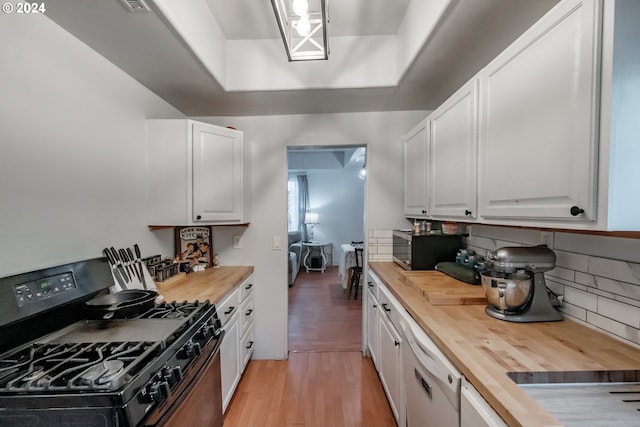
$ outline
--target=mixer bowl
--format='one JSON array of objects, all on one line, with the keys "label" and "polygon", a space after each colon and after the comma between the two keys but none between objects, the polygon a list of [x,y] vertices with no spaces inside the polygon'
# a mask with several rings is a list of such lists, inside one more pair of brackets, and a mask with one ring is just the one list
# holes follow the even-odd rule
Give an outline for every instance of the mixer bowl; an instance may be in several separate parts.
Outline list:
[{"label": "mixer bowl", "polygon": [[481,272],[481,282],[485,292],[486,297],[490,304],[506,312],[519,312],[528,304],[533,294],[533,276],[525,271],[521,270],[512,273],[508,273],[492,270]]}]

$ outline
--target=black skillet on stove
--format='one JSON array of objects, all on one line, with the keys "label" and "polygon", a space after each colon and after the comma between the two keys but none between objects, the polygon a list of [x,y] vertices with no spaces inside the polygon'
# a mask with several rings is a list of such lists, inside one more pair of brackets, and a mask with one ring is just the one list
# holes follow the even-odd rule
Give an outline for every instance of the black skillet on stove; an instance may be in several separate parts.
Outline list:
[{"label": "black skillet on stove", "polygon": [[84,307],[88,318],[102,320],[133,318],[151,309],[155,305],[155,300],[158,295],[156,291],[144,290],[135,289],[137,290],[124,290],[116,293],[104,294],[99,295],[85,302]]}]

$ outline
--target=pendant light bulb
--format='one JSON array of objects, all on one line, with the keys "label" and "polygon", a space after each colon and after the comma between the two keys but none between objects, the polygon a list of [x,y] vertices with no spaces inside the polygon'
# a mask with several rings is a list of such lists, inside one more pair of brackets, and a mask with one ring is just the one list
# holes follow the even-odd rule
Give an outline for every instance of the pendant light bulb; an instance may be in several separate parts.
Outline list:
[{"label": "pendant light bulb", "polygon": [[310,33],[311,27],[308,16],[304,16],[299,19],[297,23],[296,30],[299,36],[304,37],[305,37]]},{"label": "pendant light bulb", "polygon": [[308,12],[308,5],[307,0],[293,0],[292,5],[293,12],[300,17],[306,16]]},{"label": "pendant light bulb", "polygon": [[362,168],[359,172],[359,175],[358,175],[360,179],[365,179],[367,174],[367,172],[365,167],[364,164]]}]

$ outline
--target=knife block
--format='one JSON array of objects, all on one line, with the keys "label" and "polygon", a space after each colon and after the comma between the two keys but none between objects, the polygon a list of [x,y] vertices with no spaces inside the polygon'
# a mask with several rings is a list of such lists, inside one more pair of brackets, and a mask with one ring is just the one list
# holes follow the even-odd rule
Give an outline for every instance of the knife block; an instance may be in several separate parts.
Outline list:
[{"label": "knife block", "polygon": [[[145,264],[146,263],[141,263],[146,288],[136,275],[133,275],[131,279],[126,285],[126,289],[145,289],[155,291],[157,291],[157,287]],[[112,268],[111,273],[114,281],[114,285],[109,288],[110,293],[113,293],[125,290],[116,279],[114,270]]]}]

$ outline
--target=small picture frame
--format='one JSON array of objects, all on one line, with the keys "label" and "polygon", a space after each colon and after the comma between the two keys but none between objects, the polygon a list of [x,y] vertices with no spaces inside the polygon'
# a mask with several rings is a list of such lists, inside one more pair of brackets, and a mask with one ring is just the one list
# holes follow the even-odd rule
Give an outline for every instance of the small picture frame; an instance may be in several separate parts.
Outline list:
[{"label": "small picture frame", "polygon": [[175,227],[176,260],[179,264],[188,262],[192,267],[197,265],[206,267],[212,267],[213,249],[213,239],[211,227],[195,226],[187,227]]}]

